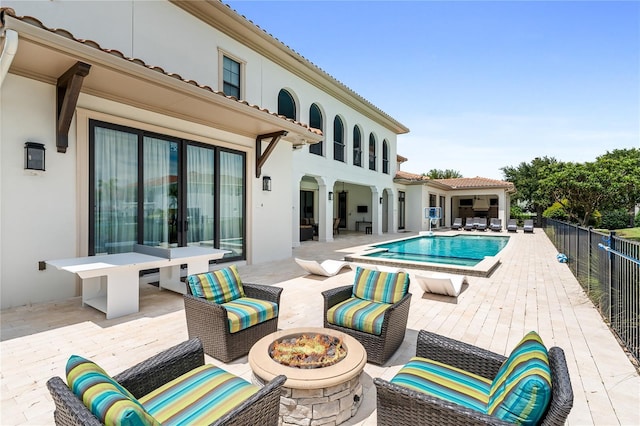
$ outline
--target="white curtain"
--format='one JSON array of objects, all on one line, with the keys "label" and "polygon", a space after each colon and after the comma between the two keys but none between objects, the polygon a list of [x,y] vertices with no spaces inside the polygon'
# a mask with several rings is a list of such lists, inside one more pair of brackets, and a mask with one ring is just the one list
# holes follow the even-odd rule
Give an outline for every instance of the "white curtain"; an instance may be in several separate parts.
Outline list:
[{"label": "white curtain", "polygon": [[187,234],[187,245],[202,245],[213,246],[214,242],[214,153],[213,149],[189,145],[187,145],[187,219],[188,223]]},{"label": "white curtain", "polygon": [[243,250],[242,244],[243,240],[243,218],[244,214],[243,207],[243,159],[241,155],[221,150],[220,155],[220,248],[233,251],[233,255],[241,255]]},{"label": "white curtain", "polygon": [[94,248],[95,254],[127,252],[132,250],[136,242],[137,228],[137,174],[138,170],[137,135],[111,129],[95,127],[94,139],[95,215],[95,237]]},{"label": "white curtain", "polygon": [[170,247],[172,242],[170,231],[177,229],[177,182],[174,183],[175,188],[171,188],[171,147],[172,143],[165,140],[153,138],[145,136],[143,144],[144,167],[143,171],[144,193],[144,244],[153,246]]}]

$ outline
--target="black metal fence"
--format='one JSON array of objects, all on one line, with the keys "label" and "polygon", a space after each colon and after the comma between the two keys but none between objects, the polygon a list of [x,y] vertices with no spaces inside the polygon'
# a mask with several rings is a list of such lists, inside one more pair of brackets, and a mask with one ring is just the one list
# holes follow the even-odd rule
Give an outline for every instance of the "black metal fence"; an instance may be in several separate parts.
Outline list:
[{"label": "black metal fence", "polygon": [[568,259],[568,266],[598,309],[633,357],[640,363],[640,243],[617,237],[615,233],[607,234],[561,221],[546,219],[543,223],[543,228],[560,253],[564,253]]}]

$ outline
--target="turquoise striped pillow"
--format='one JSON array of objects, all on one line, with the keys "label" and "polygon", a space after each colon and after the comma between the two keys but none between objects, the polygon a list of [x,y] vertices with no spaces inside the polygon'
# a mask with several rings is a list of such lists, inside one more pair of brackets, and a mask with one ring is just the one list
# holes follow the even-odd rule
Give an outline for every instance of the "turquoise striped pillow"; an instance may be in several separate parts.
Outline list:
[{"label": "turquoise striped pillow", "polygon": [[227,312],[230,333],[234,333],[250,327],[257,324],[270,320],[278,316],[278,305],[273,302],[246,297],[242,297],[223,304]]},{"label": "turquoise striped pillow", "polygon": [[358,266],[356,269],[353,288],[353,296],[358,298],[381,303],[393,304],[399,302],[406,294],[409,287],[409,275],[404,272],[384,272],[370,269],[366,269]]},{"label": "turquoise striped pillow", "polygon": [[211,424],[257,392],[259,388],[240,378],[212,365],[204,365],[186,373],[146,395],[139,399],[144,406],[163,426],[182,425],[204,425]]},{"label": "turquoise striped pillow", "polygon": [[537,424],[544,414],[551,399],[551,373],[548,360],[548,353],[540,337],[535,331],[531,331],[522,339],[502,365],[492,383],[488,402],[487,413],[507,421],[527,425]]},{"label": "turquoise striped pillow", "polygon": [[360,331],[371,334],[380,335],[382,331],[382,326],[384,319],[384,312],[392,305],[369,301],[357,298],[350,298],[333,306],[327,312],[327,321],[332,324]]},{"label": "turquoise striped pillow", "polygon": [[190,275],[187,279],[187,282],[190,287],[192,294],[196,297],[205,298],[215,303],[222,304],[245,296],[244,290],[242,284],[236,265],[232,265],[215,271],[199,274]]},{"label": "turquoise striped pillow", "polygon": [[112,378],[101,368],[91,361],[73,354],[67,362],[66,373],[68,386],[77,397],[81,399],[86,407],[103,423],[108,426],[112,425],[133,426],[160,425],[129,392]]},{"label": "turquoise striped pillow", "polygon": [[390,382],[420,392],[485,413],[491,381],[485,378],[463,370],[429,359],[414,356],[394,377]]}]

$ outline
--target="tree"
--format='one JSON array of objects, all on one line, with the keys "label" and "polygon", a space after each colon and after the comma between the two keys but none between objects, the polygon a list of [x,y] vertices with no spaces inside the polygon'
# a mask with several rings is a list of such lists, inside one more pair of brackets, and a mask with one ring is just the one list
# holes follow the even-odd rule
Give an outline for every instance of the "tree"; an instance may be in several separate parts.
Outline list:
[{"label": "tree", "polygon": [[622,208],[626,209],[630,211],[640,202],[640,149],[632,148],[634,149],[618,149],[600,156],[596,160],[596,166],[606,172],[606,182],[607,192],[609,196],[603,205],[599,206],[599,210],[616,210]]},{"label": "tree", "polygon": [[461,173],[455,170],[451,169],[442,170],[438,169],[432,169],[427,173],[423,173],[422,176],[428,177],[432,179],[444,179],[461,178],[463,177]]},{"label": "tree", "polygon": [[554,157],[545,157],[540,158],[538,157],[532,160],[530,164],[522,162],[516,167],[508,166],[501,168],[506,180],[513,183],[517,191],[512,197],[512,201],[517,202],[524,202],[527,210],[536,212],[538,216],[538,223],[540,223],[543,211],[555,201],[545,197],[543,193],[539,193],[539,182],[545,177],[548,172],[548,168],[558,162]]}]

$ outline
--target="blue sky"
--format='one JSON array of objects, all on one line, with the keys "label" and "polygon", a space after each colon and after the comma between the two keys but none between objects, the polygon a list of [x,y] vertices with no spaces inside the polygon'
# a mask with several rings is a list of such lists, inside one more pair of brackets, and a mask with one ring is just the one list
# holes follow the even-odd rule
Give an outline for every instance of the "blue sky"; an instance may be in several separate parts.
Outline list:
[{"label": "blue sky", "polygon": [[545,155],[563,161],[586,162],[616,148],[640,148],[640,1],[293,1],[227,1],[232,8],[409,128],[411,133],[398,136],[398,153],[408,158],[401,170],[419,174],[434,169],[455,169],[467,177],[480,176],[502,180],[501,167],[517,165]]}]

